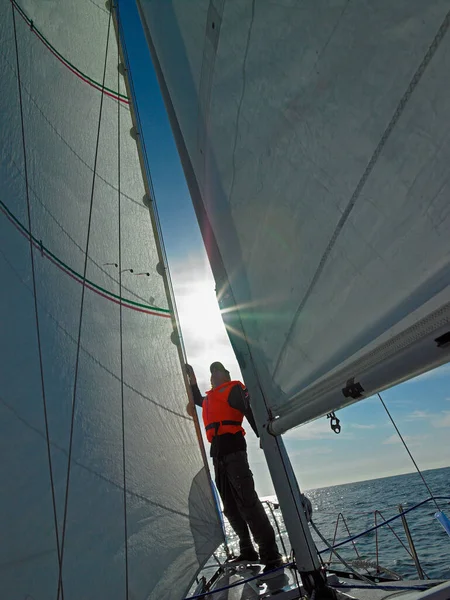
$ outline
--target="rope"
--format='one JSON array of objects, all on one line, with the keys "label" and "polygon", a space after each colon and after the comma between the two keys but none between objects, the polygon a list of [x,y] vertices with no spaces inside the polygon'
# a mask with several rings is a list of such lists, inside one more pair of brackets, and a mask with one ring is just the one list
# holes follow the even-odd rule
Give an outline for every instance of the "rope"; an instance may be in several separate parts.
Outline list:
[{"label": "rope", "polygon": [[[125,571],[125,581],[126,599],[128,600],[129,596],[129,572],[128,549],[128,532],[127,509],[126,456],[125,427],[124,386],[123,349],[123,325],[122,302],[119,305],[119,326],[120,348],[120,383],[121,405],[122,433],[122,453],[123,475],[123,497],[124,519],[124,549]],[[120,102],[117,102],[117,126],[118,130],[117,139],[118,165],[118,236],[119,240],[118,252],[119,286],[119,295],[122,296],[122,234],[121,211],[121,138],[120,134],[121,122],[120,116],[121,106]],[[119,39],[117,39],[117,53],[118,57],[117,70],[117,89],[120,89],[120,54]],[[115,7],[117,29],[120,21],[119,12],[119,2],[115,2],[111,9],[111,14]]]},{"label": "rope", "polygon": [[116,99],[125,104],[129,104],[129,99],[124,95],[111,89],[96,81],[80,70],[60,53],[39,30],[34,24],[33,20],[28,17],[25,12],[15,0],[11,0],[12,5],[17,11],[23,20],[29,25],[30,29],[36,36],[58,60],[80,79],[92,87],[106,95],[115,99]]},{"label": "rope", "polygon": [[[265,576],[260,573],[247,579],[230,584],[226,586],[209,591],[203,592],[197,595],[187,597],[183,600],[196,600],[204,598],[206,596],[222,592],[233,588],[238,587],[247,583],[255,580],[260,579]],[[286,568],[294,567],[294,563],[288,563],[280,567],[279,567],[265,574],[266,575],[270,575],[277,572],[282,571]]]},{"label": "rope", "polygon": [[377,395],[381,402],[398,435],[408,454],[423,482],[438,511],[441,510],[430,488],[423,475],[406,443],[399,430],[395,422],[382,398],[379,392]]},{"label": "rope", "polygon": [[[62,537],[61,548],[61,562],[59,571],[58,592],[58,600],[62,582],[62,572],[64,553],[64,546],[66,529],[69,491],[74,428],[77,386],[79,365],[83,311],[86,286],[84,281],[86,277],[91,226],[96,175],[99,147],[104,95],[101,93],[94,163],[92,185],[91,189],[89,213],[84,265],[83,281],[81,297],[77,344],[74,377],[74,382],[70,430],[67,473],[64,508]],[[106,76],[107,62],[112,15],[110,12],[108,21],[104,65],[102,87],[104,87]]]},{"label": "rope", "polygon": [[[42,351],[38,305],[33,245],[31,237],[31,232],[32,228],[28,173],[25,130],[21,84],[19,55],[18,48],[17,31],[14,7],[15,6],[11,5],[12,12],[14,36],[16,60],[20,114],[21,122],[22,145],[24,164],[25,187],[27,208],[28,227],[30,231],[30,252],[35,319],[40,373],[41,389],[44,417],[45,429],[45,433],[51,490],[55,534],[59,569],[61,569],[61,552],[59,540],[58,525],[54,481],[52,464],[50,442],[48,418]],[[64,591],[61,589],[62,600],[64,599]]]}]

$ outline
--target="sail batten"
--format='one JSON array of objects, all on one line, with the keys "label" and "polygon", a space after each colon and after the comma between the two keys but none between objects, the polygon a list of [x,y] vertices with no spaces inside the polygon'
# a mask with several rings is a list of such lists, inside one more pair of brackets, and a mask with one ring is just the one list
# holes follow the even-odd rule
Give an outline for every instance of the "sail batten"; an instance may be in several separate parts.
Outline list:
[{"label": "sail batten", "polygon": [[[349,379],[360,376],[369,394],[450,360],[447,346],[437,349],[434,339],[450,327],[447,305],[450,300],[450,215],[447,203],[450,105],[444,83],[450,57],[448,3],[443,0],[354,4],[343,2],[275,3],[268,1],[234,4],[203,0],[189,3],[137,0],[213,272],[225,322],[245,379],[247,369],[254,370],[274,419],[273,428],[277,433],[355,401],[341,393]],[[403,345],[415,324],[422,337],[405,346],[419,349],[409,365],[394,361],[394,353],[408,352]],[[383,349],[387,339],[402,339],[392,356]],[[432,316],[441,309],[442,319]]]}]

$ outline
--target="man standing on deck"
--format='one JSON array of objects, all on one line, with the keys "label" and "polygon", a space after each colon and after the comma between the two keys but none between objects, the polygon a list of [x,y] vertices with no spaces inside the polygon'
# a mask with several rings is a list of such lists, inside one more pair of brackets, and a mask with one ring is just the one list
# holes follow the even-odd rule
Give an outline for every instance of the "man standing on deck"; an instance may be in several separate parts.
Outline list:
[{"label": "man standing on deck", "polygon": [[[249,400],[249,393],[240,381],[231,381],[230,374],[220,362],[215,362],[210,365],[211,379],[211,388],[203,399],[198,386],[194,372],[190,364],[186,366],[195,404],[201,407],[207,438],[211,445],[210,455],[213,459],[216,484],[222,500],[225,514],[239,539],[240,545],[240,555],[235,561],[257,562],[258,554],[254,548],[250,536],[250,530],[259,548],[259,557],[267,572],[281,566],[283,562],[276,543],[275,534],[261,502],[256,494],[253,477],[248,462],[242,422],[245,415],[255,434],[259,437]],[[192,416],[193,407],[189,404],[188,413]]]}]

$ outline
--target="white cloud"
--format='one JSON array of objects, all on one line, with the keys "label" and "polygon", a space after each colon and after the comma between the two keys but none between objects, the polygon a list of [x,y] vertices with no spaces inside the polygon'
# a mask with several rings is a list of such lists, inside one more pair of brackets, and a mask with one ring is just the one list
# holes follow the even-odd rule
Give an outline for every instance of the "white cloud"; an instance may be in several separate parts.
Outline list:
[{"label": "white cloud", "polygon": [[408,416],[407,420],[427,419],[431,417],[432,415],[428,411],[416,410]]},{"label": "white cloud", "polygon": [[427,411],[417,410],[407,417],[407,421],[426,421],[430,425],[435,428],[441,428],[450,426],[450,411],[442,411],[439,413],[431,413]]},{"label": "white cloud", "polygon": [[450,427],[450,411],[443,411],[435,418],[431,422],[433,426],[438,428],[445,427]]},{"label": "white cloud", "polygon": [[306,456],[312,456],[314,457],[328,455],[333,452],[332,448],[324,445],[318,446],[316,445],[312,446],[308,445],[308,446],[293,452],[288,452],[290,458],[293,462],[297,458],[303,458]]},{"label": "white cloud", "polygon": [[[414,436],[403,436],[404,441],[409,445],[416,445],[424,440],[428,437],[424,435],[416,435]],[[393,434],[382,442],[385,445],[398,444],[402,443],[400,438],[397,434]]]},{"label": "white cloud", "polygon": [[354,423],[350,426],[356,429],[367,430],[372,430],[376,428],[377,426],[374,424],[362,424]]}]

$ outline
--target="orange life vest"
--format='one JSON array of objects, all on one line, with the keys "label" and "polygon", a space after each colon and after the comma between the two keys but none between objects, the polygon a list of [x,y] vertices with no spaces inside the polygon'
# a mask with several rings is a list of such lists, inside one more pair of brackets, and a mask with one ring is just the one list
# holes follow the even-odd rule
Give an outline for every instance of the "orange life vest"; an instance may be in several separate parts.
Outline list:
[{"label": "orange life vest", "polygon": [[246,389],[240,381],[230,381],[206,392],[206,397],[203,401],[202,408],[202,415],[208,441],[211,442],[216,435],[222,435],[228,433],[234,434],[240,432],[245,436],[245,431],[242,427],[242,422],[244,416],[242,412],[231,407],[228,402],[229,395],[232,389],[235,385],[239,385],[242,389]]}]

